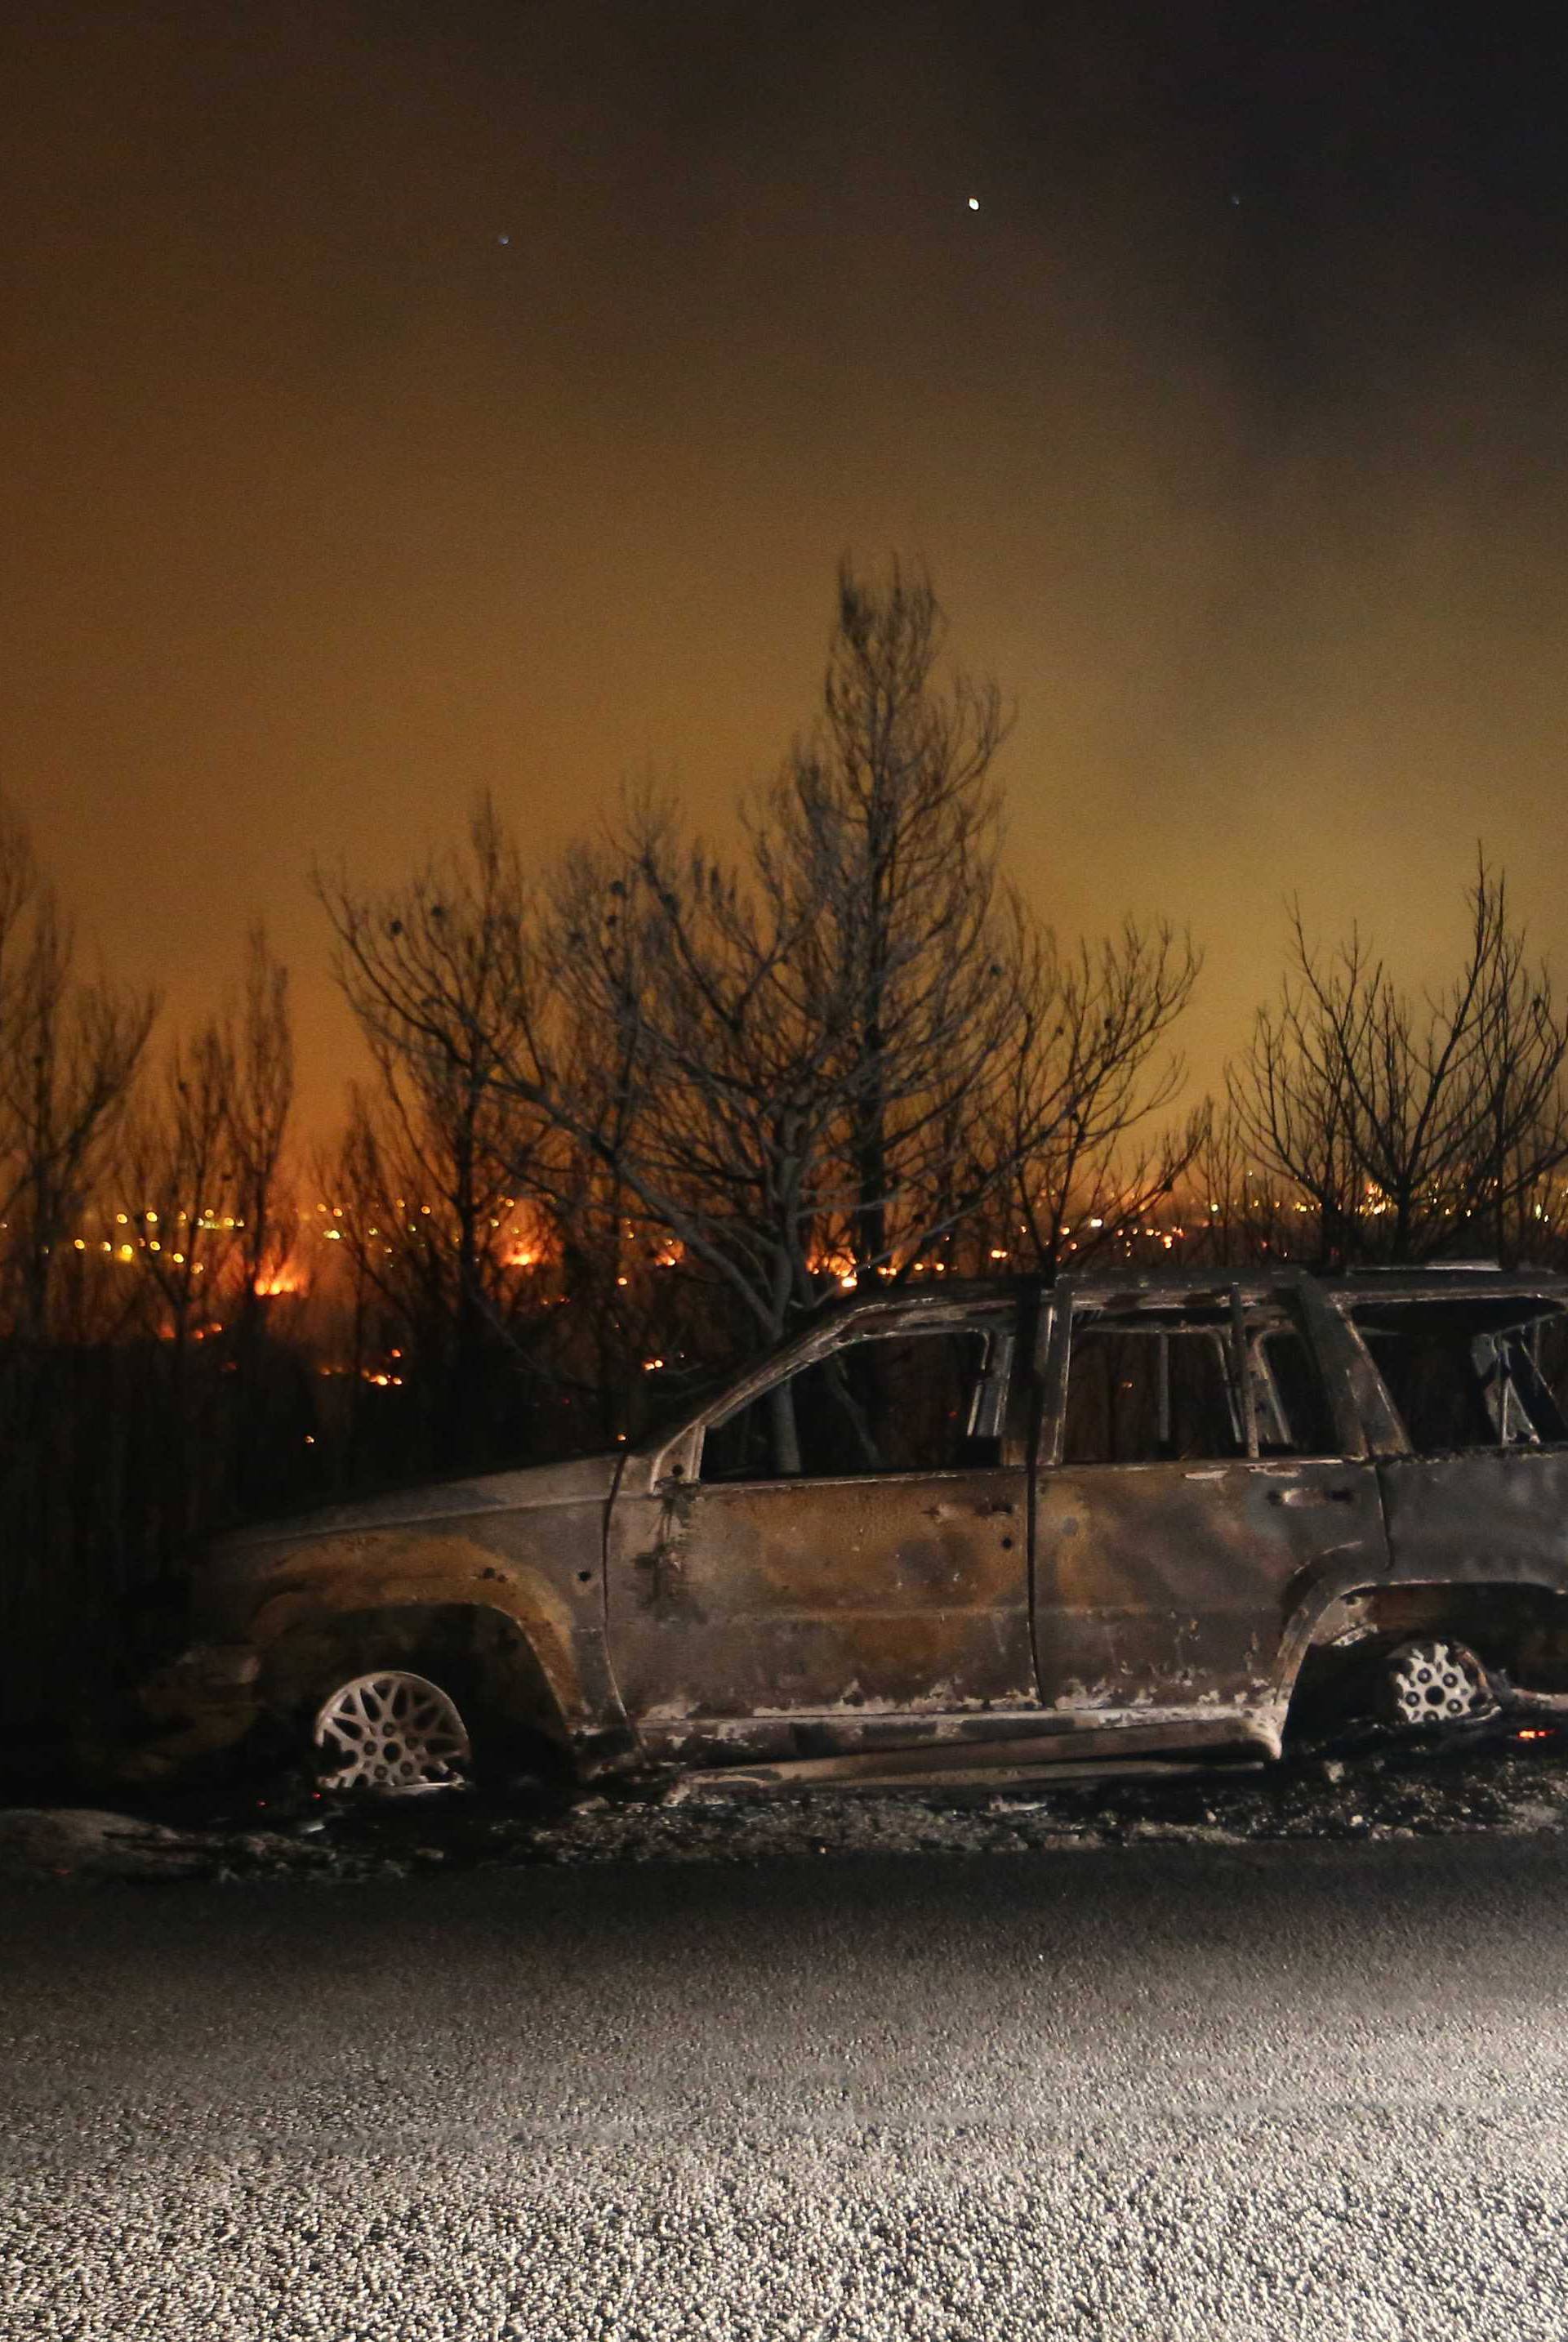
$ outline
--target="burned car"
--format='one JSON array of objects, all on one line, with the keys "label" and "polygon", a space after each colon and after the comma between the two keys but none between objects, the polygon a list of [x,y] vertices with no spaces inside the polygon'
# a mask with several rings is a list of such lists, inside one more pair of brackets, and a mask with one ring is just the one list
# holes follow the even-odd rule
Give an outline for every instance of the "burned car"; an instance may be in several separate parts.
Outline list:
[{"label": "burned car", "polygon": [[887,1291],[841,1304],[677,1426],[630,1452],[434,1486],[257,1528],[222,1542],[196,1577],[196,1642],[146,1690],[164,1736],[143,1752],[148,1777],[232,1751],[311,1752],[325,1785],[394,1791],[442,1785],[475,1767],[724,1768],[757,1781],[874,1780],[1277,1754],[1305,1704],[1420,1726],[1462,1722],[1518,1697],[1557,1698],[1568,1666],[1568,1283],[1464,1266],[1323,1280],[1300,1271],[1092,1276]]}]

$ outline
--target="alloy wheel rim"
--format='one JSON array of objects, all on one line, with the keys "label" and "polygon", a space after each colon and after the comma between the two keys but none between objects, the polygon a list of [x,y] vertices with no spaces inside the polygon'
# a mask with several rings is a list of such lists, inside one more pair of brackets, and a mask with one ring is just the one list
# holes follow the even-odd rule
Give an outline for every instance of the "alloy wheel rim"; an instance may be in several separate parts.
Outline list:
[{"label": "alloy wheel rim", "polygon": [[461,1786],[472,1746],[457,1708],[446,1693],[424,1677],[401,1671],[385,1670],[355,1678],[334,1692],[316,1715],[314,1736],[321,1764],[320,1787],[332,1790],[363,1788],[382,1795],[406,1795]]},{"label": "alloy wheel rim", "polygon": [[1473,1654],[1463,1646],[1438,1638],[1405,1645],[1390,1657],[1386,1682],[1396,1719],[1410,1726],[1453,1722],[1477,1716],[1492,1705],[1483,1670]]}]

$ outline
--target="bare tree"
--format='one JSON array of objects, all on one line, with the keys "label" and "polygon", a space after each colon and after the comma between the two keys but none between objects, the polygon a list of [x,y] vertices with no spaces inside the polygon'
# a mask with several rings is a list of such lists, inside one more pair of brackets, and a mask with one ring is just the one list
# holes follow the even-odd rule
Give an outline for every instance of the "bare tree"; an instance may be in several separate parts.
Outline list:
[{"label": "bare tree", "polygon": [[904,1275],[1015,1175],[1020,1150],[1040,1142],[1058,1104],[1025,1076],[1045,961],[1021,903],[998,879],[998,798],[990,773],[1007,726],[995,688],[939,673],[945,624],[931,587],[899,573],[880,587],[842,570],[820,721],[748,811],[749,864],[736,871],[704,848],[682,846],[668,812],[635,806],[612,848],[572,857],[550,951],[574,1029],[614,1036],[612,1077],[596,1090],[610,1110],[594,1116],[583,1086],[554,1086],[554,1110],[614,1168],[634,1207],[730,1291],[755,1338],[771,1339],[840,1280]]},{"label": "bare tree", "polygon": [[237,1291],[229,1307],[233,1376],[229,1440],[235,1497],[242,1510],[265,1502],[276,1468],[278,1359],[268,1332],[281,1302],[279,1280],[297,1236],[297,1215],[287,1181],[286,1155],[295,1083],[294,1046],[287,969],[275,957],[260,922],[249,934],[239,999],[225,1015],[221,1037],[231,1072],[224,1132],[234,1199],[234,1264]]},{"label": "bare tree", "polygon": [[369,1219],[344,1230],[366,1282],[410,1326],[435,1400],[435,1452],[442,1462],[462,1461],[483,1443],[484,1399],[500,1337],[514,1336],[529,1292],[514,1273],[508,1228],[546,1151],[547,1117],[509,1078],[528,1058],[534,1013],[527,951],[525,892],[518,862],[487,799],[474,812],[465,856],[434,857],[408,886],[380,900],[358,896],[341,874],[315,880],[335,935],[335,973],[368,1042],[375,1074],[375,1093],[358,1095],[345,1147],[329,1176],[348,1184]]},{"label": "bare tree", "polygon": [[45,1336],[59,1253],[85,1202],[126,1106],[156,1013],[155,996],[119,991],[101,976],[89,982],[76,976],[75,934],[37,868],[25,828],[0,805],[0,1218],[10,1238],[7,1254],[13,1323],[30,1340]]},{"label": "bare tree", "polygon": [[850,1004],[839,973],[821,948],[814,909],[745,885],[701,849],[682,850],[667,818],[645,810],[634,814],[616,850],[573,856],[558,894],[550,949],[560,985],[559,1041],[539,1033],[531,1068],[510,1078],[533,1083],[565,1136],[606,1175],[613,1206],[649,1241],[674,1239],[691,1272],[708,1277],[741,1315],[745,1346],[775,1338],[796,1308],[812,1306],[818,1288],[814,1242],[832,1212],[850,1210],[855,1198],[844,1153],[852,1073]]},{"label": "bare tree", "polygon": [[896,564],[881,589],[843,565],[821,718],[756,810],[750,833],[757,887],[774,926],[799,937],[791,971],[814,970],[819,998],[843,1028],[829,1046],[831,1071],[841,1089],[849,1195],[836,1244],[861,1275],[919,1256],[924,1242],[974,1205],[975,1135],[1020,1058],[1030,926],[1016,898],[997,879],[1000,800],[991,773],[1009,726],[995,685],[938,674],[946,623],[928,581],[905,579]]},{"label": "bare tree", "polygon": [[1229,1096],[1239,1124],[1264,1169],[1293,1184],[1317,1216],[1319,1258],[1332,1264],[1363,1253],[1401,1262],[1433,1256],[1484,1231],[1503,1256],[1514,1246],[1523,1201],[1568,1157],[1568,1121],[1561,1078],[1568,1041],[1545,967],[1527,964],[1523,932],[1509,926],[1505,884],[1481,864],[1471,889],[1469,946],[1458,973],[1443,991],[1413,1000],[1356,932],[1329,958],[1308,945],[1299,908],[1291,913],[1292,964],[1277,1003],[1259,1009],[1248,1049],[1228,1073]]},{"label": "bare tree", "polygon": [[404,896],[372,905],[340,882],[324,890],[339,940],[339,974],[379,1056],[383,1085],[457,1080],[481,1114],[504,1101],[513,1124],[506,1177],[550,1195],[564,1242],[614,1260],[616,1291],[628,1289],[619,1248],[677,1246],[685,1274],[711,1280],[754,1346],[818,1302],[835,1269],[894,1271],[1008,1176],[1009,1166],[977,1153],[983,1103],[1004,1093],[1026,1026],[1024,921],[994,880],[995,803],[987,773],[1004,728],[994,691],[934,680],[943,626],[931,589],[894,578],[880,593],[844,573],[820,726],[752,811],[750,868],[744,874],[679,841],[668,816],[636,806],[611,846],[574,854],[539,916],[488,814],[474,836],[474,883],[431,871]]},{"label": "bare tree", "polygon": [[217,1341],[237,1262],[236,1197],[228,1116],[235,1074],[232,1050],[220,1024],[213,1021],[169,1046],[159,1080],[144,1083],[122,1146],[123,1214],[117,1217],[139,1273],[130,1290],[144,1301],[143,1336],[157,1341],[157,1375],[165,1396],[164,1433],[151,1470],[156,1485],[159,1549],[171,1559],[211,1508],[210,1496],[229,1479],[229,1443],[222,1434],[216,1381],[212,1372],[197,1372],[198,1346]]},{"label": "bare tree", "polygon": [[127,1480],[125,1424],[105,1396],[115,1389],[108,1359],[85,1357],[79,1323],[67,1326],[61,1295],[80,1300],[77,1223],[125,1112],[155,1016],[155,1002],[77,976],[73,933],[36,865],[23,825],[0,804],[0,1287],[5,1338],[0,1346],[0,1506],[5,1524],[0,1581],[0,1705],[13,1719],[35,1716],[48,1685],[58,1699],[66,1685],[82,1699],[104,1678],[115,1644],[115,1604],[128,1576],[135,1538],[116,1496]]},{"label": "bare tree", "polygon": [[220,1306],[224,1286],[232,1281],[238,1251],[237,1182],[230,1143],[229,1106],[236,1076],[232,1047],[219,1023],[210,1021],[188,1039],[171,1043],[159,1083],[146,1086],[125,1143],[123,1176],[126,1221],[159,1316],[158,1330],[178,1354]]},{"label": "bare tree", "polygon": [[234,1177],[241,1275],[242,1329],[253,1328],[268,1276],[282,1266],[295,1231],[284,1190],[284,1167],[295,1079],[288,972],[272,953],[264,926],[258,924],[248,936],[245,976],[238,1007],[225,1019],[225,1040],[233,1072],[225,1125]]},{"label": "bare tree", "polygon": [[1364,1037],[1366,972],[1361,939],[1353,936],[1339,968],[1323,972],[1307,947],[1298,909],[1291,913],[1293,966],[1313,972],[1301,983],[1287,976],[1279,1002],[1258,1009],[1247,1051],[1225,1073],[1231,1120],[1252,1162],[1308,1200],[1316,1231],[1317,1264],[1331,1266],[1355,1256],[1365,1196],[1354,1090],[1346,1079],[1345,1058],[1351,1042]]},{"label": "bare tree", "polygon": [[[1192,989],[1197,956],[1163,927],[1063,958],[999,876],[999,802],[991,770],[1007,727],[995,688],[942,672],[944,618],[930,586],[900,575],[875,586],[842,570],[820,720],[747,810],[748,852],[738,867],[682,836],[667,808],[634,801],[606,843],[575,849],[542,896],[533,894],[488,811],[481,812],[467,876],[441,865],[396,898],[361,899],[341,880],[324,891],[339,940],[339,975],[371,1039],[387,1096],[454,1081],[477,1115],[505,1108],[505,1177],[545,1197],[579,1292],[597,1262],[613,1269],[612,1309],[624,1317],[636,1266],[670,1246],[681,1263],[680,1288],[704,1282],[717,1344],[733,1351],[769,1342],[844,1282],[904,1276],[1021,1189],[1032,1166],[1031,1210],[1054,1178],[1054,1223],[1084,1176],[1104,1179],[1114,1142],[1169,1098],[1181,1069],[1154,1070],[1154,1056]],[[1192,1133],[1139,1172],[1140,1187],[1170,1186]],[[464,1125],[448,1096],[437,1120],[444,1131]]]},{"label": "bare tree", "polygon": [[265,1273],[277,1265],[290,1228],[281,1193],[283,1159],[293,1087],[293,1054],[285,971],[271,956],[262,929],[248,939],[245,974],[240,1001],[169,1047],[161,1082],[142,1096],[125,1144],[124,1199],[150,1286],[157,1296],[168,1338],[183,1341],[199,1320],[219,1312],[241,1338],[255,1326]]},{"label": "bare tree", "polygon": [[1459,1215],[1488,1227],[1495,1255],[1503,1262],[1514,1260],[1527,1239],[1529,1203],[1568,1158],[1568,1105],[1562,1076],[1568,1050],[1568,1026],[1558,1010],[1545,962],[1532,966],[1526,962],[1524,929],[1509,927],[1504,877],[1491,880],[1482,865],[1472,900],[1486,946],[1486,970],[1479,1024],[1477,1076],[1481,1131],[1467,1165],[1468,1183],[1455,1199]]},{"label": "bare tree", "polygon": [[1186,1077],[1181,1056],[1159,1055],[1190,998],[1201,968],[1201,954],[1163,922],[1150,932],[1128,919],[1118,936],[1062,956],[1047,936],[1031,995],[1026,1044],[1018,1059],[1006,1151],[1014,1169],[1006,1201],[1017,1216],[1021,1246],[1005,1239],[1002,1248],[1038,1267],[1058,1267],[1071,1246],[1081,1257],[1108,1246],[1129,1226],[1136,1227],[1175,1192],[1204,1145],[1212,1117],[1206,1100],[1189,1110],[1180,1124],[1140,1146],[1133,1138],[1177,1096]]},{"label": "bare tree", "polygon": [[1285,1261],[1313,1254],[1316,1245],[1316,1226],[1305,1198],[1289,1183],[1282,1195],[1278,1178],[1263,1173],[1234,1112],[1228,1107],[1211,1118],[1182,1187],[1180,1205],[1188,1231],[1184,1247],[1193,1257],[1235,1268],[1271,1259]]}]

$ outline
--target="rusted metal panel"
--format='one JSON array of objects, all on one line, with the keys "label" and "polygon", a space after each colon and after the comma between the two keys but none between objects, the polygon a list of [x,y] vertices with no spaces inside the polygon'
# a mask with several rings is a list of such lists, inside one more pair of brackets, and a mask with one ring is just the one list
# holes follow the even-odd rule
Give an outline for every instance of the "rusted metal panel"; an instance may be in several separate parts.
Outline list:
[{"label": "rusted metal panel", "polygon": [[1568,1591],[1568,1453],[1563,1449],[1517,1447],[1391,1460],[1380,1466],[1393,1574],[1399,1580],[1533,1584]]},{"label": "rusted metal panel", "polygon": [[1325,1387],[1342,1454],[1359,1459],[1370,1453],[1401,1453],[1406,1443],[1369,1357],[1343,1315],[1329,1305],[1319,1285],[1305,1275],[1293,1279],[1291,1292]]},{"label": "rusted metal panel", "polygon": [[[1033,1544],[1036,1661],[1044,1704],[1054,1712],[1090,1716],[1201,1714],[1204,1709],[1259,1719],[1276,1734],[1289,1687],[1281,1684],[1281,1650],[1294,1617],[1318,1581],[1335,1586],[1383,1575],[1388,1563],[1378,1486],[1348,1378],[1355,1345],[1323,1303],[1304,1307],[1299,1272],[1266,1277],[1213,1282],[1153,1276],[1114,1285],[1074,1279],[1059,1301],[1044,1369],[1044,1411],[1034,1496]],[[1129,1329],[1185,1319],[1226,1327],[1241,1456],[1089,1464],[1062,1462],[1074,1324]],[[1270,1329],[1303,1335],[1323,1386],[1343,1456],[1259,1456],[1260,1430],[1249,1344]]]},{"label": "rusted metal panel", "polygon": [[574,1599],[555,1567],[547,1577],[528,1556],[528,1515],[487,1524],[487,1535],[439,1534],[422,1528],[331,1540],[312,1547],[308,1572],[283,1567],[254,1613],[250,1636],[265,1660],[297,1629],[332,1615],[425,1606],[467,1605],[497,1613],[514,1623],[528,1642],[568,1731],[596,1725],[609,1686],[604,1662],[601,1595],[594,1538],[584,1522],[558,1524],[562,1538],[551,1560],[568,1566],[575,1556],[590,1574],[584,1598]]},{"label": "rusted metal panel", "polygon": [[[1164,1749],[1226,1753],[1249,1746],[1271,1755],[1279,1753],[1271,1735],[1254,1726],[1203,1724],[1174,1726],[1159,1736],[1134,1730],[1035,1735],[1026,1741],[988,1744],[984,1748],[912,1746],[889,1751],[735,1766],[686,1775],[670,1799],[678,1803],[684,1795],[740,1789],[932,1787],[1044,1786],[1111,1777],[1166,1777],[1210,1768],[1173,1756],[1135,1753],[1145,1745]],[[1249,1772],[1255,1767],[1244,1760],[1226,1768]]]},{"label": "rusted metal panel", "polygon": [[[603,1548],[606,1500],[618,1462],[596,1458],[590,1464],[507,1475],[327,1511],[225,1542],[196,1581],[194,1623],[198,1641],[185,1663],[161,1672],[143,1691],[148,1716],[167,1726],[174,1752],[218,1749],[237,1741],[267,1706],[288,1706],[312,1687],[295,1681],[290,1646],[336,1618],[406,1609],[468,1607],[509,1621],[532,1654],[567,1734],[586,1740],[625,1729],[604,1646]],[[243,1678],[215,1679],[203,1655],[217,1648],[248,1655]]]},{"label": "rusted metal panel", "polygon": [[1273,1706],[1281,1637],[1309,1586],[1320,1576],[1338,1583],[1382,1576],[1387,1556],[1373,1467],[1339,1459],[1063,1467],[1042,1476],[1036,1499],[1035,1636],[1042,1696],[1047,1707],[1099,1712],[1222,1706],[1244,1712]]},{"label": "rusted metal panel", "polygon": [[1030,1706],[1036,1701],[1028,1616],[1026,1486],[1022,1470],[679,1488],[620,1498],[612,1519],[608,1564],[609,1626],[618,1684],[630,1716],[655,1731],[695,1718],[898,1712],[917,1719],[966,1710]]}]

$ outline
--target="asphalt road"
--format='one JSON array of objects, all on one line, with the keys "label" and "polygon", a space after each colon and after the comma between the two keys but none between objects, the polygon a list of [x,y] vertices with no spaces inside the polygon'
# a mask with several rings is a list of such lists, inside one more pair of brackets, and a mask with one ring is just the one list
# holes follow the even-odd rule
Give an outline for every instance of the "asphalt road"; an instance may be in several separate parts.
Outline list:
[{"label": "asphalt road", "polygon": [[0,2331],[8,2342],[146,2342],[576,2337],[1552,2337],[1568,2330],[1568,1840],[1539,1837],[848,1858],[433,1875],[351,1886],[291,1883],[18,1887],[0,1914]]}]

